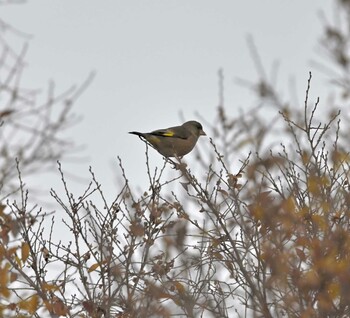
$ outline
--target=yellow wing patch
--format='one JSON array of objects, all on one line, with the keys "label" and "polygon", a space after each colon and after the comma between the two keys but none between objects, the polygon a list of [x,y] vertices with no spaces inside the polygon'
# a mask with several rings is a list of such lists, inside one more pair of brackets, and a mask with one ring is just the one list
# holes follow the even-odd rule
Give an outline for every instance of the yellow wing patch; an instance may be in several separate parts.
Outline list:
[{"label": "yellow wing patch", "polygon": [[170,131],[168,131],[161,134],[164,136],[169,137],[175,136],[174,135],[174,133]]}]

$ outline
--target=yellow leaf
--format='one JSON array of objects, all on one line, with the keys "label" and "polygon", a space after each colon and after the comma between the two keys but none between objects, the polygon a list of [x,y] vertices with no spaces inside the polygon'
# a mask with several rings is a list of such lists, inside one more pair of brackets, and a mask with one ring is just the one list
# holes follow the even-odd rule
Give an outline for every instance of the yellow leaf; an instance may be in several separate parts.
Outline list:
[{"label": "yellow leaf", "polygon": [[17,273],[11,272],[10,275],[10,282],[13,282],[17,280],[18,278],[18,274]]},{"label": "yellow leaf", "polygon": [[322,216],[318,215],[312,215],[312,217],[311,218],[315,226],[316,226],[325,231],[328,227],[329,226],[326,219]]},{"label": "yellow leaf", "polygon": [[174,284],[177,290],[180,294],[184,294],[186,290],[182,283],[181,283],[177,281],[175,281]]},{"label": "yellow leaf", "polygon": [[56,285],[51,284],[47,283],[44,283],[42,287],[44,291],[55,291],[59,290],[59,287]]},{"label": "yellow leaf", "polygon": [[28,257],[29,257],[30,247],[28,243],[26,242],[24,243],[22,243],[21,251],[22,257],[22,262],[25,263]]},{"label": "yellow leaf", "polygon": [[319,194],[319,189],[320,185],[319,181],[316,177],[312,177],[307,180],[308,191],[312,194],[316,194],[315,195]]},{"label": "yellow leaf", "polygon": [[2,287],[6,287],[8,283],[8,278],[6,266],[3,268],[0,267],[0,288]]},{"label": "yellow leaf", "polygon": [[38,296],[36,295],[34,295],[32,296],[26,300],[23,300],[21,301],[17,304],[20,309],[25,310],[30,314],[34,314],[36,311],[38,307],[39,302],[38,300]]},{"label": "yellow leaf", "polygon": [[294,213],[296,210],[295,200],[293,196],[289,196],[288,198],[283,201],[282,206],[284,210],[288,213]]},{"label": "yellow leaf", "polygon": [[[1,244],[0,249],[0,262],[6,253],[6,250]],[[0,239],[1,237],[1,231],[0,233]]]},{"label": "yellow leaf", "polygon": [[103,261],[99,263],[96,263],[90,266],[88,270],[89,273],[94,271],[99,267],[106,263],[106,261]]},{"label": "yellow leaf", "polygon": [[212,241],[212,246],[210,247],[214,248],[218,247],[222,242],[221,241],[219,238],[213,238]]},{"label": "yellow leaf", "polygon": [[315,289],[319,288],[320,284],[320,279],[316,271],[312,270],[310,270],[304,274],[300,281],[300,286],[303,290],[305,288],[306,290]]},{"label": "yellow leaf", "polygon": [[212,255],[213,257],[219,260],[222,260],[223,258],[223,256],[218,252],[213,252]]},{"label": "yellow leaf", "polygon": [[234,272],[234,268],[231,261],[226,261],[224,262],[226,266],[230,273],[230,277],[232,278],[234,274],[235,270]]},{"label": "yellow leaf", "polygon": [[20,258],[16,255],[18,254],[15,254],[15,260],[19,267],[22,268],[23,266],[23,265]]},{"label": "yellow leaf", "polygon": [[1,287],[0,285],[0,295],[1,295],[6,298],[9,298],[10,296],[10,290],[8,288],[4,287]]},{"label": "yellow leaf", "polygon": [[9,248],[7,252],[7,254],[10,258],[13,254],[16,254],[18,248],[16,247],[11,247],[13,248]]},{"label": "yellow leaf", "polygon": [[335,282],[333,282],[328,285],[328,292],[331,298],[331,299],[335,299],[340,296],[341,292],[341,288],[339,283]]},{"label": "yellow leaf", "polygon": [[3,216],[4,214],[4,210],[6,207],[6,206],[0,203],[0,216]]},{"label": "yellow leaf", "polygon": [[96,264],[91,265],[88,270],[89,273],[94,271],[101,265],[98,263],[94,263]]},{"label": "yellow leaf", "polygon": [[303,151],[301,156],[303,164],[306,165],[309,163],[310,157],[309,153],[305,151]]}]

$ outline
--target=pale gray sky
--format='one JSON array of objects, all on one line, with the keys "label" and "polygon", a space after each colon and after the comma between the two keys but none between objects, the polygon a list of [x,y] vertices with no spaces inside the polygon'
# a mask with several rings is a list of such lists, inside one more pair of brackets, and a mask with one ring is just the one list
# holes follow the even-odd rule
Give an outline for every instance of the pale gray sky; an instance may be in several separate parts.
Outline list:
[{"label": "pale gray sky", "polygon": [[[294,75],[303,98],[309,70],[313,70],[309,62],[315,54],[317,37],[321,34],[321,23],[317,13],[321,9],[329,13],[333,1],[327,0],[312,1],[254,0],[243,1],[233,0],[138,0],[134,1],[116,0],[33,0],[24,5],[2,6],[0,14],[2,18],[22,30],[32,35],[27,56],[28,67],[25,74],[25,83],[30,87],[46,87],[48,80],[53,79],[61,90],[82,82],[92,69],[98,73],[94,82],[77,102],[75,111],[83,116],[83,121],[71,131],[71,138],[87,147],[83,154],[88,156],[90,160],[80,165],[62,165],[83,177],[89,177],[88,164],[92,165],[100,181],[112,196],[117,193],[111,162],[117,170],[116,156],[120,154],[132,184],[142,184],[145,175],[144,158],[144,145],[134,136],[126,134],[131,130],[145,131],[180,124],[179,112],[183,112],[186,119],[197,119],[194,114],[197,110],[209,122],[213,122],[218,101],[217,70],[222,67],[225,74],[226,104],[233,114],[240,108],[251,106],[254,101],[247,90],[233,83],[237,77],[255,80],[257,75],[247,46],[246,37],[249,33],[253,36],[265,66],[269,70],[273,61],[278,58],[281,64],[278,88],[288,94],[288,77]],[[162,162],[161,156],[154,152],[150,158],[156,166]],[[321,83],[325,79],[314,73],[314,83]]]}]

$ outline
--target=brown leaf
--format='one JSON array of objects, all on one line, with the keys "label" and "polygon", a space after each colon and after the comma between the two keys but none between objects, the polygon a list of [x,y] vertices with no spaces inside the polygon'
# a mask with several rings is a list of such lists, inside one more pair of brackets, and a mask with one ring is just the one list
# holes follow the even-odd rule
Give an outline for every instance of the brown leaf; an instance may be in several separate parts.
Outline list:
[{"label": "brown leaf", "polygon": [[41,251],[43,254],[43,256],[46,262],[48,262],[49,258],[50,258],[50,254],[49,250],[45,247],[44,246],[41,250]]},{"label": "brown leaf", "polygon": [[14,110],[7,109],[3,109],[5,110],[0,111],[0,118],[4,118],[4,117],[8,116],[14,112]]},{"label": "brown leaf", "polygon": [[107,263],[105,262],[107,261],[101,261],[103,262],[96,263],[90,266],[88,270],[89,273],[94,271],[99,267]]},{"label": "brown leaf", "polygon": [[11,303],[6,306],[7,308],[7,309],[11,310],[15,310],[17,307],[18,306],[14,303]]},{"label": "brown leaf", "polygon": [[44,283],[42,286],[43,290],[46,291],[55,291],[59,290],[59,286],[55,284]]},{"label": "brown leaf", "polygon": [[134,236],[143,236],[145,231],[143,226],[139,223],[135,221],[132,221],[132,222],[129,228],[131,232]]},{"label": "brown leaf", "polygon": [[96,264],[91,265],[88,270],[89,273],[94,271],[101,265],[98,263],[94,263]]},{"label": "brown leaf", "polygon": [[296,252],[298,256],[301,261],[305,261],[306,260],[306,256],[305,254],[301,249],[297,248],[296,247]]},{"label": "brown leaf", "polygon": [[188,182],[180,182],[181,186],[187,191],[188,191],[188,187],[190,183]]},{"label": "brown leaf", "polygon": [[10,275],[10,282],[13,282],[17,280],[18,278],[18,274],[17,273],[11,272]]},{"label": "brown leaf", "polygon": [[65,305],[61,299],[55,296],[52,301],[52,310],[54,314],[61,316],[66,316],[68,313],[68,307]]},{"label": "brown leaf", "polygon": [[29,298],[25,300],[20,301],[17,305],[20,309],[27,311],[29,314],[33,315],[36,311],[38,307],[39,303],[39,300],[37,295],[34,295]]},{"label": "brown leaf", "polygon": [[178,281],[175,281],[173,282],[175,287],[179,294],[185,294],[186,290],[186,289],[183,284]]},{"label": "brown leaf", "polygon": [[228,197],[229,196],[227,191],[226,191],[222,189],[218,189],[218,192],[222,193],[224,197]]},{"label": "brown leaf", "polygon": [[83,301],[82,304],[85,310],[91,315],[95,310],[95,304],[91,301]]},{"label": "brown leaf", "polygon": [[29,256],[30,248],[29,244],[27,242],[23,242],[25,243],[22,243],[21,252],[22,256],[22,260],[23,264],[24,264]]}]

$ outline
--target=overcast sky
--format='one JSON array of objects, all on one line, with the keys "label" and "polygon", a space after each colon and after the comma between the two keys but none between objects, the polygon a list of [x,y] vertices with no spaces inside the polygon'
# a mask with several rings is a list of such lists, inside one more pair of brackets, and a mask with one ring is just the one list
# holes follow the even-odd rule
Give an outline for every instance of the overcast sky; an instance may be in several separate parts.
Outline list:
[{"label": "overcast sky", "polygon": [[[92,84],[77,102],[75,112],[83,116],[83,121],[71,131],[71,137],[76,143],[86,145],[83,155],[89,158],[79,165],[62,164],[69,170],[88,178],[88,166],[92,165],[100,181],[112,196],[117,193],[115,175],[111,170],[117,170],[116,156],[120,155],[132,183],[141,185],[145,176],[144,157],[144,146],[137,137],[126,133],[131,130],[146,131],[181,124],[180,111],[188,119],[197,119],[194,113],[198,112],[209,122],[213,122],[218,101],[217,70],[223,68],[225,75],[225,103],[233,114],[240,109],[252,106],[254,102],[248,91],[233,82],[238,77],[253,81],[258,77],[247,46],[247,34],[252,35],[265,66],[269,71],[274,60],[280,60],[279,91],[288,92],[288,79],[293,76],[303,97],[309,70],[313,71],[309,60],[316,55],[317,41],[322,29],[319,11],[331,12],[333,1],[327,0],[309,1],[257,0],[253,1],[219,0],[138,0],[134,1],[116,0],[32,0],[23,5],[1,6],[1,18],[31,35],[27,57],[28,66],[25,72],[25,84],[32,88],[46,87],[49,80],[54,80],[62,91],[74,84],[80,84],[91,71],[96,71],[96,77]],[[155,166],[161,164],[162,158],[156,153],[151,153],[151,159]],[[315,73],[315,83],[322,84],[325,79]]]}]

